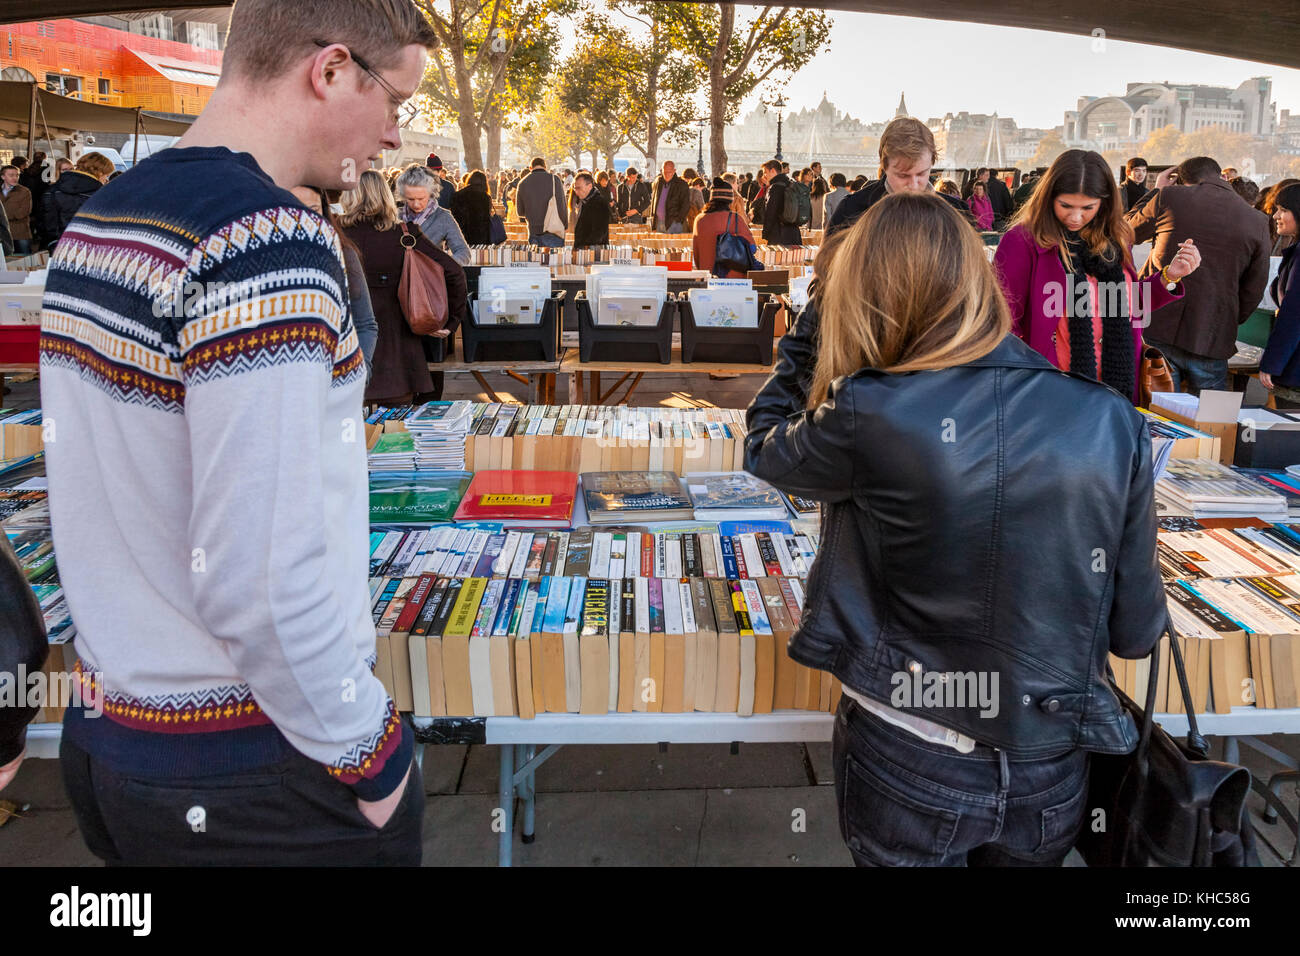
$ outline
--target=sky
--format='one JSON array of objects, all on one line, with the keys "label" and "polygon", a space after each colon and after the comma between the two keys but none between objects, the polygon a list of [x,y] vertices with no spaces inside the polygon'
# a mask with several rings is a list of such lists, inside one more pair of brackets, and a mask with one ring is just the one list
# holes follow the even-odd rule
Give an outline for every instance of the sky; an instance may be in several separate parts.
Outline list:
[{"label": "sky", "polygon": [[[997,113],[1014,118],[1020,126],[1051,127],[1062,124],[1064,111],[1075,108],[1078,97],[1123,94],[1127,82],[1195,83],[1233,88],[1252,76],[1270,76],[1273,81],[1273,98],[1279,108],[1300,111],[1300,70],[1151,45],[1106,40],[1104,52],[1093,52],[1091,37],[977,24],[835,11],[830,48],[792,78],[784,91],[794,110],[819,104],[824,89],[835,106],[865,123],[891,119],[903,92],[910,114],[925,120],[948,112]],[[742,106],[742,115],[758,104],[757,93]]]}]

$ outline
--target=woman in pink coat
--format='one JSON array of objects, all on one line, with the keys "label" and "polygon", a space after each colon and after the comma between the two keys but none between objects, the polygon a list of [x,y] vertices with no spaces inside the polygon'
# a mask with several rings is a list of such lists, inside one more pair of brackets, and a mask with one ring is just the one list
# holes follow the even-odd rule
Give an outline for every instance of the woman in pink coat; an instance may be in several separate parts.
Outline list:
[{"label": "woman in pink coat", "polygon": [[1012,313],[1013,332],[1059,368],[1106,383],[1138,403],[1140,391],[1138,376],[1142,352],[1142,330],[1149,324],[1151,312],[1182,296],[1180,281],[1200,265],[1200,255],[1191,239],[1184,241],[1173,261],[1159,273],[1138,280],[1131,261],[1132,230],[1124,221],[1117,187],[1106,161],[1096,152],[1069,149],[1056,160],[997,247],[994,265]]},{"label": "woman in pink coat", "polygon": [[980,230],[986,231],[991,229],[994,217],[994,212],[990,201],[987,196],[985,184],[977,182],[972,185],[972,193],[966,204],[971,212]]}]

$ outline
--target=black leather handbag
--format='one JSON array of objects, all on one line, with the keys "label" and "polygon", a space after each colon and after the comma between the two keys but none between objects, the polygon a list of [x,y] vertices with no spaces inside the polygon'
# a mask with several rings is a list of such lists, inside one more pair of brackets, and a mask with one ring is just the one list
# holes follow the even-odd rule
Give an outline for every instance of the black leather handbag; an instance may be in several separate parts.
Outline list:
[{"label": "black leather handbag", "polygon": [[1245,767],[1207,759],[1208,745],[1198,730],[1181,653],[1172,623],[1166,620],[1171,655],[1184,702],[1189,728],[1185,743],[1176,740],[1152,722],[1159,663],[1159,644],[1151,654],[1145,709],[1136,704],[1112,684],[1112,689],[1142,730],[1136,750],[1124,755],[1091,754],[1088,810],[1077,847],[1089,866],[1131,866],[1192,867],[1256,865],[1252,830],[1244,802],[1252,781]]},{"label": "black leather handbag", "polygon": [[[18,675],[40,672],[49,651],[42,613],[33,591],[5,535],[0,530],[0,669],[6,676],[0,678],[17,681]],[[38,711],[26,701],[28,687],[24,681],[12,689],[16,694],[0,696],[0,767],[7,765],[23,753],[27,725]]]}]

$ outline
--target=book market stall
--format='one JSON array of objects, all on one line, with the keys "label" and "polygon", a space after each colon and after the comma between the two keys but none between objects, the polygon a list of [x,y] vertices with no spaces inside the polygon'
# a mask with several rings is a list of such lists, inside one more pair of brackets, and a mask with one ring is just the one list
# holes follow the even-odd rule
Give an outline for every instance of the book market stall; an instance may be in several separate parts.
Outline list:
[{"label": "book market stall", "polygon": [[[817,504],[783,494],[743,471],[744,412],[736,409],[479,403],[461,401],[376,409],[366,421],[371,489],[370,582],[377,639],[376,673],[426,743],[498,745],[499,787],[507,825],[499,840],[498,861],[511,862],[514,796],[521,798],[525,841],[536,832],[536,769],[564,744],[806,742],[828,739],[841,688],[834,678],[791,661],[784,649],[803,612],[806,579],[820,540]],[[1158,554],[1202,732],[1225,737],[1230,761],[1241,744],[1293,763],[1257,737],[1300,729],[1300,524],[1300,480],[1283,469],[1224,465],[1244,444],[1236,434],[1264,410],[1243,410],[1243,423],[1210,423],[1180,395],[1156,398],[1176,408],[1148,413],[1157,469]],[[42,478],[0,478],[0,516],[44,610],[53,651],[47,669],[70,670],[74,627],[58,584]],[[37,410],[2,416],[0,458],[39,466],[41,415]],[[56,755],[60,712],[51,706],[29,733],[32,756]],[[1162,665],[1158,720],[1173,734],[1184,729],[1187,717]],[[1111,660],[1118,685],[1139,700],[1146,691],[1144,662]]]}]

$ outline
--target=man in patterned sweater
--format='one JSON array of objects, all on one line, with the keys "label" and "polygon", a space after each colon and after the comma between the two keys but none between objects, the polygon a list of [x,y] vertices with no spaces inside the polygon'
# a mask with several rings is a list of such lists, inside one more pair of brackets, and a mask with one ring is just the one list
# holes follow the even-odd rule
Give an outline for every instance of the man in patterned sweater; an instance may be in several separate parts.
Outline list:
[{"label": "man in patterned sweater", "polygon": [[68,711],[61,753],[65,781],[86,843],[105,861],[134,864],[419,864],[424,793],[412,763],[411,738],[372,669],[376,646],[367,585],[368,498],[362,406],[365,369],[351,317],[339,237],[288,192],[292,186],[349,189],[382,150],[400,146],[396,110],[418,87],[435,36],[409,0],[237,0],[220,81],[205,111],[175,147],[146,160],[89,199],[65,232],[50,267],[44,303],[41,373],[54,544],[77,635],[80,680],[93,706]]}]

